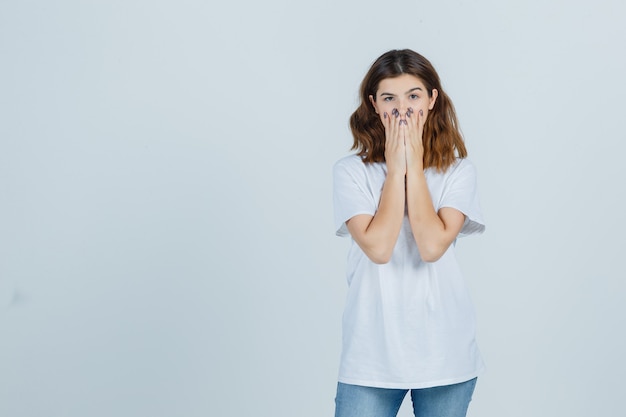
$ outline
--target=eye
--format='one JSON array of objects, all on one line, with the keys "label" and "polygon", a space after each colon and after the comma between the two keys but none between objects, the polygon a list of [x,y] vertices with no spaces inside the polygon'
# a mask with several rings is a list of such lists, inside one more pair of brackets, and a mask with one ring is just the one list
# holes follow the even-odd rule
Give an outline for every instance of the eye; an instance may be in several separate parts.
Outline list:
[{"label": "eye", "polygon": [[393,97],[387,96],[383,98],[383,101],[388,102],[393,100]]},{"label": "eye", "polygon": [[416,100],[419,99],[419,96],[415,94],[412,94],[408,97],[412,100]]}]

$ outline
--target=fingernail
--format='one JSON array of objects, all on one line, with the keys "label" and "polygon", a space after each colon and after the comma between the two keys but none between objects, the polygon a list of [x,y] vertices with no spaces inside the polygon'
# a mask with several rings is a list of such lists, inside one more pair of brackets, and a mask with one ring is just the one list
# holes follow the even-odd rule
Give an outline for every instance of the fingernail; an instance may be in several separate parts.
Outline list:
[{"label": "fingernail", "polygon": [[410,117],[411,115],[411,111],[407,111],[406,116],[406,117]]},{"label": "fingernail", "polygon": [[423,110],[421,110],[419,112],[421,117],[422,115],[423,117]]},{"label": "fingernail", "polygon": [[399,125],[407,125],[407,121],[405,120],[400,120]]},{"label": "fingernail", "polygon": [[412,108],[408,108],[408,112],[406,113],[410,114],[408,113],[412,114],[413,113],[413,109]]},{"label": "fingernail", "polygon": [[384,112],[384,118],[386,119],[388,117],[387,112]]},{"label": "fingernail", "polygon": [[400,116],[399,115],[399,111],[397,109],[393,109],[392,114],[396,117]]}]

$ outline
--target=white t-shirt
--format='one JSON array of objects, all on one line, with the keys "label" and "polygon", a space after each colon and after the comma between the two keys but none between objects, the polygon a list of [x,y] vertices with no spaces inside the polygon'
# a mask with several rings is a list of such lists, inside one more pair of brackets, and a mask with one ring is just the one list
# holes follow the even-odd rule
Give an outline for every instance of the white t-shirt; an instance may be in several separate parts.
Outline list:
[{"label": "white t-shirt", "polygon": [[[404,221],[390,261],[382,265],[373,263],[353,240],[348,254],[347,267],[348,294],[343,319],[343,344],[339,375],[339,382],[374,387],[411,389],[453,384],[469,380],[477,376],[484,367],[475,339],[475,325],[473,305],[456,259],[453,244],[437,262],[428,263],[421,260],[405,210]],[[376,214],[387,170],[384,163],[363,163],[357,155],[341,158],[334,166],[334,215],[337,236],[349,236],[345,222],[357,214]],[[443,207],[451,207],[463,212],[467,218],[459,236],[482,233],[485,227],[477,195],[475,167],[466,159],[458,159],[444,174],[432,169],[424,170],[435,211]]]}]

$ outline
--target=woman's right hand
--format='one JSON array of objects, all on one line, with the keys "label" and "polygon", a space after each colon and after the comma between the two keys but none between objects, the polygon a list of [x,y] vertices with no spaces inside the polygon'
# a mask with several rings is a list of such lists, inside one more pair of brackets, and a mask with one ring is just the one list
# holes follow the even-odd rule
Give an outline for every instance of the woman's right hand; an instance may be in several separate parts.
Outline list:
[{"label": "woman's right hand", "polygon": [[406,175],[406,148],[404,136],[400,124],[404,120],[401,120],[399,111],[397,109],[393,109],[392,114],[383,113],[383,123],[385,130],[385,158],[387,169],[387,175]]},{"label": "woman's right hand", "polygon": [[377,211],[373,216],[368,214],[357,214],[346,222],[347,228],[355,241],[372,262],[379,264],[387,263],[391,258],[403,223],[406,197],[405,182],[407,171],[404,131],[398,111],[394,109],[392,114],[383,114],[382,120],[385,130],[385,154],[387,173],[383,187]]}]

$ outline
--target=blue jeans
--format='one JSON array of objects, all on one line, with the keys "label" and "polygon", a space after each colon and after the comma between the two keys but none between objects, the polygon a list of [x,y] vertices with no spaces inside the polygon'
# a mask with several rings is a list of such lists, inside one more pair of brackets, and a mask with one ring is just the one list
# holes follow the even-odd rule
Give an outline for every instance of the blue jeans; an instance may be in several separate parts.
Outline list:
[{"label": "blue jeans", "polygon": [[[335,417],[395,417],[408,390],[409,389],[388,389],[345,384],[340,382],[337,389]],[[472,397],[476,382],[476,378],[468,381],[451,385],[420,389],[410,389],[415,417],[465,417]]]}]

